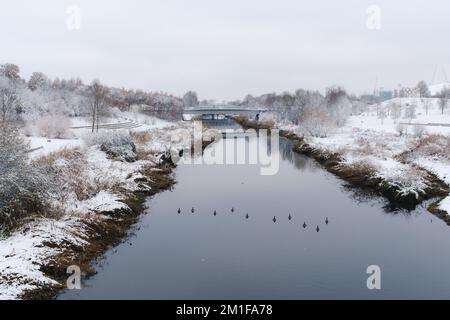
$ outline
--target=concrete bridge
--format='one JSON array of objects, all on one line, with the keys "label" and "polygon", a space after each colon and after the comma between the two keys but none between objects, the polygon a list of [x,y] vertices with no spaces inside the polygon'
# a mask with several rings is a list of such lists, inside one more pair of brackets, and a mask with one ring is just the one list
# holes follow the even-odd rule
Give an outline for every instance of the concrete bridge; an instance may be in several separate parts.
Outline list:
[{"label": "concrete bridge", "polygon": [[[252,118],[259,119],[260,114],[266,112],[268,109],[244,108],[233,106],[226,106],[208,106],[202,107],[188,108],[184,109],[183,116],[183,120],[190,120],[193,117],[201,116],[202,120],[216,120],[218,121],[228,119],[233,116],[246,116]],[[190,119],[185,118],[190,117]]]}]

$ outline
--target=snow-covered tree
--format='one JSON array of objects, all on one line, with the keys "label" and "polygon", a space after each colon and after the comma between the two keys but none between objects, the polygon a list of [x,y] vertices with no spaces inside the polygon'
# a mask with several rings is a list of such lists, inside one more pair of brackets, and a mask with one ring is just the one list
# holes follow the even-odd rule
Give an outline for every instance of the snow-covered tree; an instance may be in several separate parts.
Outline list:
[{"label": "snow-covered tree", "polygon": [[192,91],[188,91],[183,97],[183,101],[185,106],[188,107],[195,107],[199,105],[198,97],[196,92]]},{"label": "snow-covered tree", "polygon": [[33,91],[40,88],[41,89],[46,87],[47,85],[48,87],[49,82],[48,78],[41,72],[33,72],[28,82],[28,88]]},{"label": "snow-covered tree", "polygon": [[347,94],[343,88],[339,87],[332,87],[327,89],[327,92],[325,98],[326,109],[336,122],[336,125],[340,127],[344,125],[346,120],[351,115],[352,105],[349,99]]},{"label": "snow-covered tree", "polygon": [[396,124],[398,119],[401,117],[402,113],[402,107],[400,104],[396,103],[391,103],[389,106],[389,113],[391,117],[391,118],[394,122],[394,124]]},{"label": "snow-covered tree", "polygon": [[408,119],[410,123],[413,119],[417,118],[416,117],[416,110],[417,108],[415,104],[410,104],[412,105],[408,105],[405,111],[404,118]]},{"label": "snow-covered tree", "polygon": [[301,124],[301,128],[306,131],[306,133],[314,137],[327,137],[327,135],[335,129],[336,123],[332,117],[326,112],[316,108],[314,109],[309,109],[304,111],[300,117],[299,122]]},{"label": "snow-covered tree", "polygon": [[417,85],[417,87],[420,97],[422,98],[426,97],[430,97],[431,94],[430,93],[428,86],[425,81],[421,80]]},{"label": "snow-covered tree", "polygon": [[10,122],[16,119],[17,114],[21,112],[21,106],[19,97],[16,92],[13,85],[12,85],[10,80],[5,78],[0,78],[0,122]]},{"label": "snow-covered tree", "polygon": [[20,79],[19,72],[20,74],[20,69],[17,65],[9,63],[5,63],[7,64],[0,65],[0,75],[1,75],[11,80],[18,80]]}]

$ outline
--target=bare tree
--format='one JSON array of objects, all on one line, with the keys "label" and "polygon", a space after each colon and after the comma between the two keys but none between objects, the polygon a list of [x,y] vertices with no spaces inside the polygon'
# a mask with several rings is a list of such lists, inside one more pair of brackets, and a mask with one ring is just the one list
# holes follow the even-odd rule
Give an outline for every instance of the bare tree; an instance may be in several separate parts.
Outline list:
[{"label": "bare tree", "polygon": [[[417,87],[422,103],[424,98],[430,97],[431,94],[429,90],[428,86],[425,81],[421,80],[417,85]],[[427,100],[425,104],[426,114],[427,115],[428,115],[429,109],[429,101]]]},{"label": "bare tree", "polygon": [[411,123],[413,119],[417,118],[416,117],[416,106],[415,104],[411,104],[406,108],[404,117],[409,120],[409,123]]},{"label": "bare tree", "polygon": [[421,98],[428,97],[430,96],[430,92],[428,87],[425,81],[422,80],[417,84],[417,88],[419,92],[419,94]]},{"label": "bare tree", "polygon": [[450,96],[450,88],[443,88],[439,94],[439,105],[441,110],[441,114],[443,115],[446,108],[447,108],[448,104],[448,100]]},{"label": "bare tree", "polygon": [[381,107],[383,108],[380,108],[377,112],[378,117],[381,121],[381,124],[384,125],[384,121],[387,117],[387,113],[385,109],[385,108]]},{"label": "bare tree", "polygon": [[394,124],[396,124],[398,119],[401,117],[402,113],[402,106],[399,104],[395,103],[391,103],[389,106],[390,115],[394,122]]},{"label": "bare tree", "polygon": [[98,79],[95,79],[88,88],[89,92],[90,100],[90,106],[92,118],[92,133],[95,129],[95,125],[97,125],[97,132],[99,129],[99,123],[100,111],[105,107],[106,103],[106,97],[109,90],[104,86],[101,83]]},{"label": "bare tree", "polygon": [[345,90],[341,87],[337,86],[332,86],[334,87],[327,88],[326,92],[325,101],[325,106],[330,115],[335,119],[337,125],[341,127],[345,124],[346,119],[350,116],[352,107],[351,103]]}]

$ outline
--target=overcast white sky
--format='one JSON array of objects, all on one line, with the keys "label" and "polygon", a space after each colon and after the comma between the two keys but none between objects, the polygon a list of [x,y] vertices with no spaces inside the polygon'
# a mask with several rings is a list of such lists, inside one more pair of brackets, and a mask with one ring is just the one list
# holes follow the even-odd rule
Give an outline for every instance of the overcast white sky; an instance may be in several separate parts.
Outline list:
[{"label": "overcast white sky", "polygon": [[[0,63],[11,62],[20,65],[22,76],[27,77],[34,71],[41,71],[52,77],[66,78],[79,76],[87,82],[97,77],[109,85],[150,90],[163,90],[179,95],[191,89],[197,91],[201,98],[232,99],[241,98],[248,93],[258,94],[303,88],[321,90],[333,84],[343,85],[351,92],[373,91],[377,77],[379,86],[393,88],[399,84],[412,85],[421,79],[432,82],[435,65],[440,66],[434,82],[445,82],[444,67],[450,74],[450,1],[446,0],[383,0],[377,1],[355,0],[326,1],[274,0],[65,0],[1,0],[0,19]],[[66,25],[68,17],[66,10],[69,5],[78,5],[81,10],[81,30],[70,31]],[[381,30],[369,30],[366,25],[368,6],[376,4],[381,8]]]}]

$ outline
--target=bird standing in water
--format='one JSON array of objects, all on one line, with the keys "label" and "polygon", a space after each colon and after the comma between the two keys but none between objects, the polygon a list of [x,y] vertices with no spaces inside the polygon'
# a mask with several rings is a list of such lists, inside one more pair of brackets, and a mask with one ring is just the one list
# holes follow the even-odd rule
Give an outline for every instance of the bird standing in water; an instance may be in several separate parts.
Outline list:
[{"label": "bird standing in water", "polygon": [[179,208],[178,210],[178,214],[180,214],[181,213],[181,209]]},{"label": "bird standing in water", "polygon": [[304,222],[303,227],[305,230],[307,226],[306,222]]},{"label": "bird standing in water", "polygon": [[191,212],[194,213],[195,212],[195,208],[193,207],[192,206]]},{"label": "bird standing in water", "polygon": [[290,213],[288,217],[289,221],[292,220],[292,217]]},{"label": "bird standing in water", "polygon": [[325,222],[328,226],[329,222],[328,217],[327,217]]},{"label": "bird standing in water", "polygon": [[320,232],[320,230],[319,226],[317,226],[316,231],[319,232]]},{"label": "bird standing in water", "polygon": [[275,224],[277,220],[275,216],[274,216],[273,221]]}]

